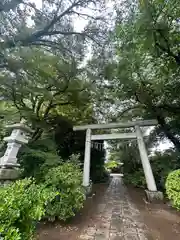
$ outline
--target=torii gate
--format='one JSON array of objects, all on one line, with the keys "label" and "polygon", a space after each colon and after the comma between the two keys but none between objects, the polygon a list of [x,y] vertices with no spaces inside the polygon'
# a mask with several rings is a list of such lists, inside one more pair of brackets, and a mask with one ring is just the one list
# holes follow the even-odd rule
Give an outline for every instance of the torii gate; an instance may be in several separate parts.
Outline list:
[{"label": "torii gate", "polygon": [[[147,152],[143,137],[144,137],[142,131],[141,132],[141,127],[146,126],[153,126],[158,124],[159,123],[155,120],[142,120],[138,121],[133,121],[124,123],[122,122],[116,123],[100,124],[96,124],[80,126],[74,126],[73,131],[86,130],[85,151],[84,159],[83,180],[83,186],[87,188],[90,184],[90,165],[91,145],[91,141],[95,140],[126,139],[137,139],[138,146],[140,154],[142,164],[144,172],[148,190],[146,193],[147,193],[149,199],[151,200],[155,198],[162,199],[163,197],[162,193],[157,191],[157,187],[155,181],[150,163],[149,161]],[[92,130],[98,129],[102,129],[125,128],[129,128],[132,127],[135,129],[135,132],[129,133],[117,133],[107,134],[93,135],[91,134]]]}]

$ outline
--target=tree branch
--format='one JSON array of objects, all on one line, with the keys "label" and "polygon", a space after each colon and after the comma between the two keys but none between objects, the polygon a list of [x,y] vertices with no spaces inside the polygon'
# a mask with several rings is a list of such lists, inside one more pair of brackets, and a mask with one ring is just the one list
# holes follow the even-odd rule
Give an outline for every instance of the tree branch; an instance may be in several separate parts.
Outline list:
[{"label": "tree branch", "polygon": [[139,105],[131,106],[129,107],[123,110],[123,111],[119,113],[118,117],[121,116],[122,116],[127,112],[131,110],[137,109],[143,106],[141,104],[137,104]]},{"label": "tree branch", "polygon": [[50,110],[51,110],[52,106],[52,100],[51,100],[48,105],[45,111],[43,116],[46,121],[46,119],[47,117]]},{"label": "tree branch", "polygon": [[62,90],[60,90],[53,94],[53,97],[57,96],[62,93],[63,93],[68,89],[69,85],[69,83],[70,79],[69,78],[65,86]]},{"label": "tree branch", "polygon": [[23,0],[12,0],[12,1],[4,3],[5,4],[1,3],[0,4],[0,12],[9,12],[12,8],[12,10],[16,8],[20,3],[23,3]]},{"label": "tree branch", "polygon": [[95,41],[95,39],[87,33],[85,32],[79,32],[71,31],[67,32],[61,31],[52,31],[50,32],[43,33],[45,34],[42,36],[49,36],[60,35],[58,34],[66,36],[73,35],[78,35],[89,38],[90,39],[93,41]]},{"label": "tree branch", "polygon": [[180,65],[180,53],[179,51],[177,55],[176,55],[168,48],[167,48],[163,46],[157,42],[155,42],[155,44],[159,49],[165,53],[170,57],[173,57],[177,64]]},{"label": "tree branch", "polygon": [[[41,37],[46,36],[50,36],[58,34],[69,35],[71,34],[69,33],[58,31],[60,32],[56,31],[49,32],[49,30],[53,28],[53,27],[61,18],[70,13],[70,12],[74,7],[78,7],[80,4],[81,3],[85,2],[81,0],[77,1],[76,1],[64,11],[60,14],[57,16],[56,14],[49,24],[46,26],[41,30],[37,31],[33,33],[29,36],[27,38],[23,39],[14,38],[14,41],[10,40],[6,42],[5,43],[6,47],[13,48],[11,47],[15,47],[17,42],[19,42],[24,46],[26,46],[33,43],[34,42],[39,41]],[[76,34],[80,34],[78,33],[76,33]],[[17,0],[20,1],[22,0]],[[75,35],[75,31],[74,33]]]},{"label": "tree branch", "polygon": [[40,39],[36,41],[31,43],[31,45],[38,46],[44,46],[50,48],[58,49],[60,48],[67,52],[71,53],[70,54],[72,53],[70,49],[64,47],[62,43],[58,41],[59,42],[56,42],[44,39]]},{"label": "tree branch", "polygon": [[[60,45],[60,42],[56,42],[44,39],[41,38],[43,37],[47,37],[49,36],[60,35],[58,34],[66,36],[73,35],[80,35],[84,37],[86,37],[97,43],[99,45],[100,45],[94,38],[87,33],[85,32],[79,32],[71,31],[67,32],[61,31],[42,31],[40,32],[39,30],[38,34],[32,34],[31,36],[24,39],[17,39],[6,41],[5,44],[7,48],[11,48],[15,47],[18,42],[20,42],[22,46],[35,45],[40,45],[48,47],[52,47],[52,45],[53,43],[53,46]],[[62,48],[62,45],[61,46]]]},{"label": "tree branch", "polygon": [[156,107],[162,109],[167,110],[167,111],[175,113],[180,112],[180,106],[171,104],[159,104],[161,105],[157,105]]},{"label": "tree branch", "polygon": [[83,16],[82,17],[92,18],[90,19],[97,20],[101,20],[104,18],[100,17],[94,17],[90,15],[84,13],[80,13],[73,10],[69,13],[73,13],[79,16],[79,17]]},{"label": "tree branch", "polygon": [[41,98],[37,104],[36,111],[35,112],[37,117],[39,118],[40,117],[39,114],[40,109],[44,101],[44,99],[42,96]]},{"label": "tree branch", "polygon": [[9,67],[8,66],[8,63],[3,63],[1,64],[0,65],[0,69],[5,68]]},{"label": "tree branch", "polygon": [[71,104],[71,102],[63,102],[61,103],[56,103],[51,105],[52,109],[53,108],[57,106],[63,106]]},{"label": "tree branch", "polygon": [[78,6],[81,1],[82,0],[78,0],[80,1],[75,2],[70,6],[63,12],[58,16],[55,15],[51,22],[45,27],[44,28],[43,30],[38,31],[31,35],[32,36],[28,39],[31,41],[33,40],[31,39],[38,39],[38,38],[46,35],[46,34],[54,25],[55,24],[63,17],[70,12],[70,10],[77,6]]}]

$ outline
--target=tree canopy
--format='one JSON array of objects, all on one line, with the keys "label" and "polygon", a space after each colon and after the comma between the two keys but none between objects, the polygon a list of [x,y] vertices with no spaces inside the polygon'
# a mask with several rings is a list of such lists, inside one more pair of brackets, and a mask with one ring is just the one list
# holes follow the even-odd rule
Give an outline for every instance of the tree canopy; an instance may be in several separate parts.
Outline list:
[{"label": "tree canopy", "polygon": [[[112,110],[109,118],[113,120],[122,119],[146,119],[153,118],[157,119],[159,124],[157,130],[158,134],[167,138],[173,143],[176,148],[180,150],[180,146],[178,124],[180,101],[178,92],[179,86],[179,57],[180,53],[179,44],[179,18],[180,10],[178,1],[163,1],[146,0],[142,1],[129,1],[127,5],[117,10],[117,17],[113,35],[111,35],[111,58],[105,59],[104,64],[100,65],[97,75],[101,80],[100,87],[103,93],[100,99],[102,107],[99,109],[105,112],[107,105]],[[95,69],[94,65],[91,69]]]},{"label": "tree canopy", "polygon": [[[103,0],[93,1],[95,0],[76,0],[70,1],[60,0],[46,0],[42,1],[42,5],[39,9],[31,0],[18,0],[2,1],[0,6],[1,42],[0,46],[1,56],[1,61],[0,68],[8,68],[11,57],[17,49],[24,47],[36,47],[40,46],[51,51],[53,49],[61,53],[62,56],[75,55],[82,59],[83,53],[83,45],[87,40],[91,40],[99,42],[99,38],[103,39],[102,30],[104,25],[102,20],[105,20],[105,14],[101,13],[103,9],[105,12],[105,5]],[[82,31],[77,31],[74,25],[74,20],[78,18],[86,23]]]}]

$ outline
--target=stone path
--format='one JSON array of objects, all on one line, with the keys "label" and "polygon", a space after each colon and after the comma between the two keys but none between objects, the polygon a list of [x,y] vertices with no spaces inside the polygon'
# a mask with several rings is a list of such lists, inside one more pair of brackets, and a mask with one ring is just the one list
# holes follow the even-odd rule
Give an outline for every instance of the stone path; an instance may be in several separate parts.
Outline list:
[{"label": "stone path", "polygon": [[102,202],[98,206],[96,217],[97,220],[95,226],[87,226],[79,237],[78,240],[148,240],[152,239],[148,232],[147,228],[143,222],[143,220],[140,215],[140,212],[132,202],[127,192],[126,188],[123,184],[120,176],[114,175],[110,185],[106,192]]}]

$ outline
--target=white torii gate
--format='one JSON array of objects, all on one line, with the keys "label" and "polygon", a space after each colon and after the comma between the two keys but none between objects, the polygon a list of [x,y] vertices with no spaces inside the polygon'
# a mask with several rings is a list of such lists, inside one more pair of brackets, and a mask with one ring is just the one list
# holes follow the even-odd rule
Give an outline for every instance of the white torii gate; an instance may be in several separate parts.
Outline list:
[{"label": "white torii gate", "polygon": [[[144,172],[148,190],[149,192],[153,193],[153,197],[152,196],[148,196],[148,198],[158,198],[162,198],[162,194],[158,192],[150,163],[149,161],[147,152],[145,144],[143,138],[144,137],[140,127],[145,126],[151,126],[156,125],[158,124],[156,120],[145,120],[141,121],[135,121],[123,123],[123,122],[119,123],[97,124],[88,125],[80,126],[74,126],[73,130],[76,131],[82,130],[86,130],[85,151],[84,160],[83,181],[83,186],[87,188],[90,184],[90,165],[91,145],[91,141],[95,140],[126,139],[126,140],[131,139],[137,139],[141,160]],[[93,135],[92,136],[91,131],[97,129],[103,129],[124,128],[134,127],[135,131],[136,132],[128,133],[117,133],[107,134]]]}]

